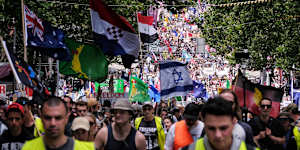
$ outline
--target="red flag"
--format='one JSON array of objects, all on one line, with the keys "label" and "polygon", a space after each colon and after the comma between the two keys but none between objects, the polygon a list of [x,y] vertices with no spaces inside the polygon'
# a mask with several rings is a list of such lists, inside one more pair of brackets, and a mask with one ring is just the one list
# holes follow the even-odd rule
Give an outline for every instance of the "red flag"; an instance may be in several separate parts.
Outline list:
[{"label": "red flag", "polygon": [[250,111],[256,114],[259,114],[259,104],[262,98],[268,98],[272,100],[272,109],[270,115],[275,118],[277,117],[280,111],[280,104],[283,94],[283,93],[282,89],[279,89],[274,87],[268,86],[264,86],[257,84],[255,84],[250,81],[245,77],[242,74],[240,70],[239,71],[238,75],[235,80],[235,84],[233,85],[233,89],[236,94],[237,94],[239,101],[241,107],[244,107],[244,89],[245,87],[246,98],[245,102],[248,109]]}]

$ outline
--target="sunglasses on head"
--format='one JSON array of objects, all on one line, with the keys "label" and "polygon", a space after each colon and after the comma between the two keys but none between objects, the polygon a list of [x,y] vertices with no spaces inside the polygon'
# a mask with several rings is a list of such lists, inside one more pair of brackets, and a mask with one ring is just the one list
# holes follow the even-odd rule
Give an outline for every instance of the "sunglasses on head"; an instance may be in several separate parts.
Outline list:
[{"label": "sunglasses on head", "polygon": [[270,108],[273,106],[271,105],[260,105],[261,108],[267,108],[265,107]]}]

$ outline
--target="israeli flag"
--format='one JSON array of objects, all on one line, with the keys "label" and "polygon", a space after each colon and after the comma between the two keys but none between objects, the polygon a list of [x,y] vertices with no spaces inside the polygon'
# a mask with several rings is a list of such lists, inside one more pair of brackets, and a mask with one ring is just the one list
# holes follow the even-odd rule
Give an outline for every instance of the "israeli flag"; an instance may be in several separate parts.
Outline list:
[{"label": "israeli flag", "polygon": [[186,64],[180,63],[182,62],[172,61],[164,61],[159,64],[160,70],[160,80],[161,94],[161,98],[163,99],[167,99],[176,96],[185,96],[193,90],[193,82],[187,69]]}]

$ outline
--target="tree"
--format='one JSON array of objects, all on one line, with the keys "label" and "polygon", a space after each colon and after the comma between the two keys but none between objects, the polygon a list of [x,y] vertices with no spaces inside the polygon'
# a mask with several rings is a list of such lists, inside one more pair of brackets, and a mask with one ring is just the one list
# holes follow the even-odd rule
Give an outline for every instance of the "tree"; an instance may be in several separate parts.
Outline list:
[{"label": "tree", "polygon": [[[300,1],[286,0],[285,1],[279,0],[274,0],[272,1],[242,5],[235,5],[226,7],[214,6],[210,7],[208,11],[205,14],[205,19],[202,27],[203,31],[203,36],[206,40],[208,44],[216,48],[218,54],[225,56],[234,64],[240,63],[240,60],[235,59],[233,55],[237,52],[247,48],[250,56],[248,63],[249,70],[250,69],[262,70],[265,66],[280,67],[287,71],[292,68],[293,63],[298,68],[300,68],[300,39],[300,27],[299,23],[300,5]],[[207,3],[215,5],[223,4],[225,2],[221,0],[209,0]],[[238,0],[229,0],[225,3],[234,3],[239,2]]]}]

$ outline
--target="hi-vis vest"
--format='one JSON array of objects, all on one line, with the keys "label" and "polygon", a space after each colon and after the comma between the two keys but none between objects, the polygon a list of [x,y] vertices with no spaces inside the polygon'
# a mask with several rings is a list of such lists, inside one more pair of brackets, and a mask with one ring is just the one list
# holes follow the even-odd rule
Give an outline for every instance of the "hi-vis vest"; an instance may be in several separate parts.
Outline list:
[{"label": "hi-vis vest", "polygon": [[34,137],[38,137],[44,134],[45,132],[45,130],[41,119],[37,117],[36,119],[35,117],[35,124],[34,133]]},{"label": "hi-vis vest", "polygon": [[[46,150],[42,137],[37,137],[39,138],[36,138],[32,140],[28,141],[23,145],[22,150]],[[74,141],[74,146],[73,150],[95,150],[95,147],[93,142],[86,142],[75,140]]]},{"label": "hi-vis vest", "polygon": [[[204,139],[205,138],[201,138],[199,139],[198,139],[195,146],[195,150],[205,150]],[[247,150],[247,146],[245,142],[243,141],[242,140],[240,146],[239,150]],[[255,148],[255,150],[260,150],[257,148]]]},{"label": "hi-vis vest", "polygon": [[300,134],[298,130],[298,128],[296,125],[293,130],[293,132],[295,139],[297,147],[297,150],[300,150]]},{"label": "hi-vis vest", "polygon": [[[158,144],[160,148],[160,150],[164,150],[165,138],[165,133],[161,123],[161,118],[156,116],[154,117],[157,130],[158,138]],[[140,124],[143,118],[144,117],[139,117],[135,119],[135,127],[137,131],[138,129]]]}]

